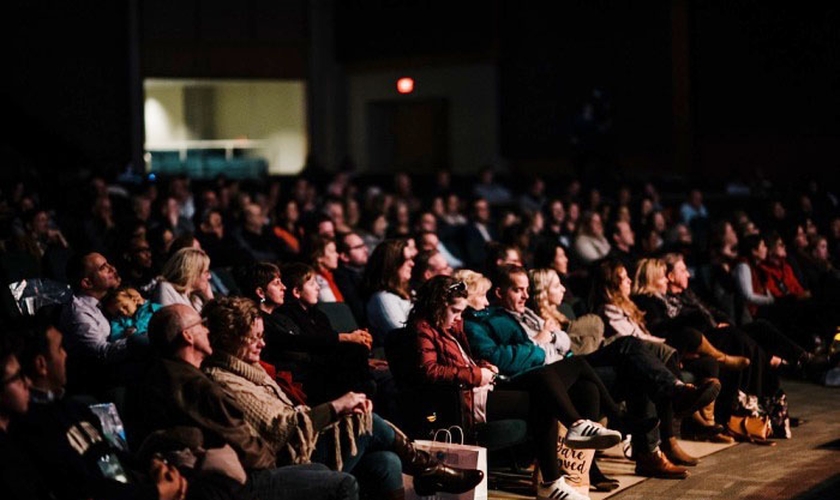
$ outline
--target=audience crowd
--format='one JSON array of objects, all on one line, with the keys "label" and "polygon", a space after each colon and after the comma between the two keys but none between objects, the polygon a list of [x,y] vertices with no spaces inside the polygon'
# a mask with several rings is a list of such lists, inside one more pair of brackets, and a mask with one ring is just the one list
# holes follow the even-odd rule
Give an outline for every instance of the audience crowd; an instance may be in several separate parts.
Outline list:
[{"label": "audience crowd", "polygon": [[[784,379],[793,377],[818,384],[837,385],[836,335],[840,332],[840,199],[814,182],[778,193],[766,187],[753,197],[730,197],[692,186],[663,193],[654,181],[595,186],[534,176],[522,185],[500,181],[492,167],[462,183],[443,170],[419,186],[410,174],[365,178],[343,171],[324,179],[308,175],[252,181],[174,177],[109,180],[95,174],[63,198],[20,180],[0,190],[0,274],[7,284],[37,282],[42,288],[6,286],[0,341],[0,490],[5,498],[404,499],[403,474],[408,474],[418,495],[470,491],[484,479],[482,471],[448,466],[412,444],[439,427],[461,425],[468,441],[496,450],[507,446],[536,466],[534,493],[538,499],[586,499],[590,490],[611,491],[620,484],[600,471],[596,451],[622,443],[640,476],[683,479],[700,460],[681,448],[677,438],[727,443],[736,439],[727,424],[736,416],[769,415],[775,438],[791,438],[797,408],[787,408]],[[524,438],[500,446],[517,422]],[[573,468],[562,458],[571,448],[584,464]]]}]

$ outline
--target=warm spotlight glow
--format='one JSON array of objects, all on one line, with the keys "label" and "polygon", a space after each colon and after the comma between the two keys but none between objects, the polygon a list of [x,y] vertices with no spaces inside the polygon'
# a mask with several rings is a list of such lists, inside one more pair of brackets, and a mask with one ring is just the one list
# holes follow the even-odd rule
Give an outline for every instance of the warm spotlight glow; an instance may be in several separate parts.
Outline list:
[{"label": "warm spotlight glow", "polygon": [[414,91],[414,79],[408,77],[404,77],[397,80],[397,89],[399,93],[404,94],[408,94]]}]

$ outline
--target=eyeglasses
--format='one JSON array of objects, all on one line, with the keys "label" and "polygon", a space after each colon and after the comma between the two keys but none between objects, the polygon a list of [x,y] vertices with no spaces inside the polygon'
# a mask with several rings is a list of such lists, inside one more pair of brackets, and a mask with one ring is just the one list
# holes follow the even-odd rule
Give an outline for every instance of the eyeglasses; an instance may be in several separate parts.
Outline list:
[{"label": "eyeglasses", "polygon": [[25,375],[22,369],[18,369],[18,371],[9,378],[2,381],[2,385],[9,385],[19,381],[23,381],[25,379]]}]

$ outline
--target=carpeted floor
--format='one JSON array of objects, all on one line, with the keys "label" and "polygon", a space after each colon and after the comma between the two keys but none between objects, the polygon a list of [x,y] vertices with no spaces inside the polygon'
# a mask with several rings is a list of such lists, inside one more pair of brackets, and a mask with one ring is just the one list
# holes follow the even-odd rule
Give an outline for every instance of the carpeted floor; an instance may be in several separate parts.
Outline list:
[{"label": "carpeted floor", "polygon": [[[687,451],[704,458],[698,466],[691,469],[692,475],[687,479],[679,481],[641,478],[633,475],[633,463],[623,458],[618,446],[608,451],[599,463],[606,474],[621,480],[621,488],[609,494],[592,492],[591,499],[598,500],[608,497],[612,500],[747,499],[752,500],[836,500],[840,499],[840,390],[794,380],[784,380],[783,387],[788,395],[791,414],[806,421],[800,426],[793,429],[793,438],[789,440],[776,440],[777,444],[771,447],[747,444],[727,445],[681,441]],[[521,482],[518,487],[506,486],[504,490],[489,490],[489,500],[534,499],[534,494],[528,482]]]}]

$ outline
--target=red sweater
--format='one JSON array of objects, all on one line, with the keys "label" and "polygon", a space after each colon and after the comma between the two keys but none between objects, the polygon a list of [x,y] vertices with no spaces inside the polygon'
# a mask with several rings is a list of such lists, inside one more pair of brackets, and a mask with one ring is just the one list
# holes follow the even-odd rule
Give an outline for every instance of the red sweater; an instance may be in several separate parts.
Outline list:
[{"label": "red sweater", "polygon": [[764,284],[767,290],[776,298],[780,298],[791,295],[794,296],[799,296],[805,293],[805,289],[796,277],[791,266],[785,260],[777,263],[772,262],[768,259],[763,262],[759,265],[764,272]]}]

